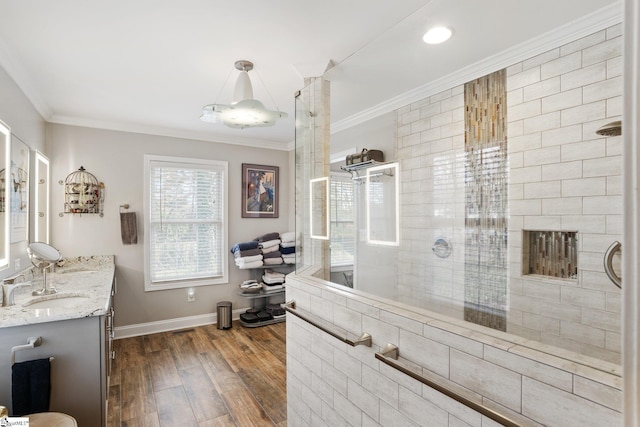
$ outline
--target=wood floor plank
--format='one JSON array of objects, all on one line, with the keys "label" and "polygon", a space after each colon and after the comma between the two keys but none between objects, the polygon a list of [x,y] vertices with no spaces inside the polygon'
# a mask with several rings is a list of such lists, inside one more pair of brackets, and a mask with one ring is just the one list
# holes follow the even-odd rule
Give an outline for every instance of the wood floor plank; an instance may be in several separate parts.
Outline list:
[{"label": "wood floor plank", "polygon": [[119,425],[122,427],[160,427],[160,424],[157,413],[153,412],[154,413],[149,413],[142,417],[124,421]]},{"label": "wood floor plank", "polygon": [[220,353],[216,351],[215,352],[204,353],[200,355],[203,368],[214,385],[218,394],[231,391],[237,388],[241,388],[245,387],[241,379],[231,367]]},{"label": "wood floor plank", "polygon": [[219,330],[212,324],[186,330],[115,340],[116,360],[113,366],[110,381],[107,427],[158,427],[169,426],[228,427],[271,426],[286,427],[286,351],[285,346],[286,328],[284,323],[257,328],[244,328],[236,321],[230,330]]},{"label": "wood floor plank", "polygon": [[107,427],[120,427],[121,410],[120,405],[121,400],[120,393],[120,385],[109,385],[109,391],[107,411]]},{"label": "wood floor plank", "polygon": [[198,427],[198,423],[191,408],[183,387],[176,387],[168,389],[162,390],[155,393],[155,397],[157,402],[158,412],[158,416],[160,423],[160,427],[173,427],[177,426],[186,427]]},{"label": "wood floor plank", "polygon": [[229,414],[229,412],[223,400],[216,390],[214,385],[209,378],[205,370],[202,366],[199,365],[194,367],[179,371],[179,374],[187,397],[196,419],[199,422]]},{"label": "wood floor plank", "polygon": [[210,420],[207,420],[200,423],[198,427],[237,427],[237,425],[229,414]]},{"label": "wood floor plank", "polygon": [[241,389],[236,389],[230,392],[222,394],[223,399],[230,410],[231,415],[238,426],[248,427],[253,426],[259,427],[276,425],[269,419],[266,413],[248,389],[243,388]]},{"label": "wood floor plank", "polygon": [[238,374],[243,380],[247,387],[268,416],[274,423],[278,423],[282,421],[286,420],[286,391],[272,382],[260,369],[256,368],[248,371],[243,371]]},{"label": "wood floor plank", "polygon": [[169,348],[169,340],[170,332],[162,332],[160,333],[151,334],[143,337],[144,348],[146,353],[164,350]]},{"label": "wood floor plank", "polygon": [[169,339],[169,344],[175,363],[177,369],[180,370],[199,365],[198,353],[195,345],[193,341],[192,330],[186,330],[184,331],[179,331],[173,332]]},{"label": "wood floor plank", "polygon": [[147,362],[149,366],[153,388],[154,391],[157,391],[182,385],[171,351],[168,349],[151,352],[147,354]]},{"label": "wood floor plank", "polygon": [[122,380],[121,381],[121,400],[120,404],[121,412],[121,420],[124,421],[142,417],[149,413],[156,412],[156,404],[153,393],[148,366],[145,364],[134,366],[121,369]]},{"label": "wood floor plank", "polygon": [[124,340],[116,340],[114,344],[117,353],[117,360],[115,363],[117,367],[127,367],[144,362],[146,354],[143,339],[143,337],[134,337]]}]

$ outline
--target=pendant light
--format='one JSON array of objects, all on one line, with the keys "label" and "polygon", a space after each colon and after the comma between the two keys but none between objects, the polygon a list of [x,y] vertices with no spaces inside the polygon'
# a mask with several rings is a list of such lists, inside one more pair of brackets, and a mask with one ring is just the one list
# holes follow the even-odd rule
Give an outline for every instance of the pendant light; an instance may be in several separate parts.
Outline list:
[{"label": "pendant light", "polygon": [[288,117],[288,113],[277,111],[267,110],[259,100],[253,98],[253,94],[252,85],[249,77],[248,72],[253,69],[253,63],[245,60],[240,60],[235,62],[235,68],[240,70],[234,89],[233,98],[231,104],[227,105],[223,104],[210,104],[203,107],[200,119],[206,122],[217,123],[220,119],[227,127],[243,129],[249,127],[260,127],[273,126],[277,120]]}]

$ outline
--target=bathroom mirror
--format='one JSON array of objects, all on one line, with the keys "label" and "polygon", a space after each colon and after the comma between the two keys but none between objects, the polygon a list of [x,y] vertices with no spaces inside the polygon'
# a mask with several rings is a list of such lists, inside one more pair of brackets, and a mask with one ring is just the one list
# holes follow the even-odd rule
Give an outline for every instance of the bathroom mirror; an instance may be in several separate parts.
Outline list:
[{"label": "bathroom mirror", "polygon": [[42,296],[43,295],[49,295],[57,293],[57,289],[48,283],[47,275],[47,271],[50,266],[61,259],[61,253],[55,248],[43,242],[34,242],[28,245],[27,252],[30,260],[33,265],[41,271],[43,287],[39,290],[33,292],[32,295]]},{"label": "bathroom mirror", "polygon": [[0,121],[0,269],[8,268],[9,260],[9,221],[7,201],[6,195],[10,176],[9,173],[9,158],[11,139],[10,127]]},{"label": "bathroom mirror", "polygon": [[50,180],[49,175],[49,162],[48,158],[38,151],[34,149],[31,154],[32,184],[31,182],[32,198],[30,237],[30,241],[49,243],[49,184]]},{"label": "bathroom mirror", "polygon": [[311,179],[309,188],[310,200],[311,238],[325,240],[329,239],[329,212],[328,208],[329,198],[329,177],[320,177],[322,178]]},{"label": "bathroom mirror", "polygon": [[10,156],[11,160],[9,183],[6,190],[10,196],[10,243],[16,243],[28,240],[29,222],[29,170],[30,150],[27,144],[14,135],[12,135]]},{"label": "bathroom mirror", "polygon": [[39,266],[43,263],[50,264],[59,261],[61,258],[61,253],[54,247],[43,242],[34,242],[28,245],[28,250],[29,256],[31,260],[34,265]]}]

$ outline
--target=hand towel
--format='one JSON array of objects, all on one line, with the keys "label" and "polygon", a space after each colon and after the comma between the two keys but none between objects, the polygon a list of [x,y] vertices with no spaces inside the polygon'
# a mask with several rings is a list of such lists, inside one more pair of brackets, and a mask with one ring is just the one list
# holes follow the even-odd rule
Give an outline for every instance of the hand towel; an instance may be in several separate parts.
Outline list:
[{"label": "hand towel", "polygon": [[121,230],[121,235],[122,243],[126,245],[137,244],[137,229],[136,212],[120,212]]},{"label": "hand towel", "polygon": [[280,246],[283,248],[287,248],[294,247],[296,246],[296,242],[285,242],[283,241]]},{"label": "hand towel", "polygon": [[50,393],[50,362],[48,358],[12,364],[12,392],[13,412],[14,416],[19,416],[32,413],[49,411]]},{"label": "hand towel", "polygon": [[283,261],[282,257],[279,257],[275,258],[267,258],[263,260],[264,265],[278,265],[283,263]]}]

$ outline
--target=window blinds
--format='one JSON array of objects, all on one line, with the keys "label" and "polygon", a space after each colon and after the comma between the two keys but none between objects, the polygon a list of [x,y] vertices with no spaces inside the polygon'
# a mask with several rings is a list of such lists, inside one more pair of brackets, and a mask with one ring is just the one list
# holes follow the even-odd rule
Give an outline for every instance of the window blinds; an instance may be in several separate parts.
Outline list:
[{"label": "window blinds", "polygon": [[224,193],[225,189],[225,170],[221,166],[205,164],[175,163],[160,161],[151,161],[149,169],[149,272],[151,283],[220,277],[224,275],[225,229],[224,225],[225,219]]},{"label": "window blinds", "polygon": [[331,181],[330,193],[331,203],[331,266],[349,265],[353,264],[355,251],[354,196],[354,185],[351,179],[333,175]]}]

